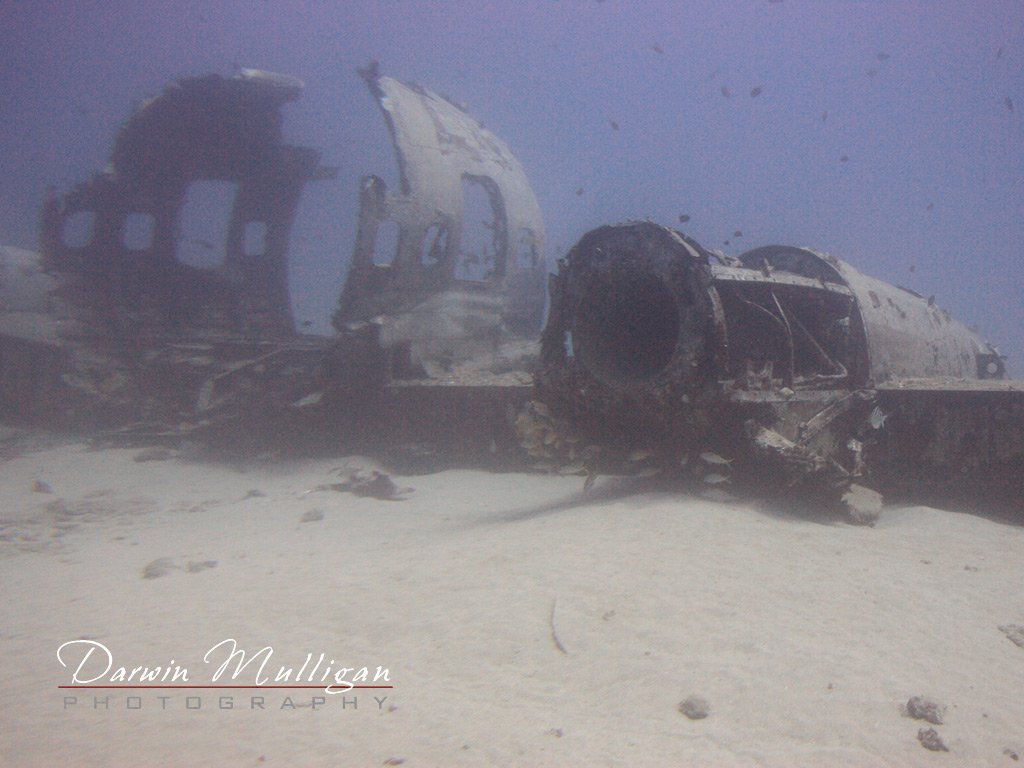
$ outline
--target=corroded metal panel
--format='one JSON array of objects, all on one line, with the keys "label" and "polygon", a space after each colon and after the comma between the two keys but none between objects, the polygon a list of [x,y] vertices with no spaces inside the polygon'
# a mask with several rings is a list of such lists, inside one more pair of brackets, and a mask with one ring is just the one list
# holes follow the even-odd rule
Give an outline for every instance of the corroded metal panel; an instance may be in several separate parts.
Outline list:
[{"label": "corroded metal panel", "polygon": [[[359,224],[355,250],[334,322],[341,331],[354,322],[373,320],[381,329],[379,340],[396,360],[395,369],[431,375],[430,368],[444,367],[498,348],[505,340],[535,336],[543,316],[546,269],[543,256],[544,229],[539,206],[520,164],[505,143],[453,102],[427,89],[384,76],[373,66],[361,71],[386,120],[397,155],[401,189],[394,193],[375,175],[363,178]],[[488,241],[476,252],[471,252],[466,239],[467,228],[479,222],[466,222],[466,191],[476,191],[486,201]],[[386,252],[380,230],[388,222],[398,227],[392,252]]]}]

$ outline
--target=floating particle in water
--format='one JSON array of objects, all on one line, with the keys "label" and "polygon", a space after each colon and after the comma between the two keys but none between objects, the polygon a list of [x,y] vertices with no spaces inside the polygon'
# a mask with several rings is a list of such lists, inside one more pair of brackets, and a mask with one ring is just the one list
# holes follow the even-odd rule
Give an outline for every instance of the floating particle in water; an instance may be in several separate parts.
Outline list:
[{"label": "floating particle in water", "polygon": [[876,54],[876,59],[879,61],[885,61],[890,58],[889,53],[882,51]]},{"label": "floating particle in water", "polygon": [[689,222],[691,219],[690,215],[684,214],[679,214],[678,219],[679,223],[685,223]]},{"label": "floating particle in water", "polygon": [[729,88],[727,86],[723,85],[720,90],[722,95],[727,98],[731,97],[731,92]]},{"label": "floating particle in water", "polygon": [[655,43],[650,47],[653,51],[659,54],[663,54],[664,50],[659,43]]},{"label": "floating particle in water", "polygon": [[755,86],[750,92],[750,97],[755,98],[761,94],[763,90],[761,86]]}]

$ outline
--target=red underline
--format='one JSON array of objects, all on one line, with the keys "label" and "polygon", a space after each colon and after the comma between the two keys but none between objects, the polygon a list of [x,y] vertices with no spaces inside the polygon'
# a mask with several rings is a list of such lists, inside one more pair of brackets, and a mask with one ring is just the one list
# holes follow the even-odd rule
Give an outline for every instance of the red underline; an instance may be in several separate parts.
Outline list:
[{"label": "red underline", "polygon": [[122,686],[108,685],[58,685],[57,689],[103,689],[120,690],[153,689],[181,690],[202,689],[226,690],[239,689],[260,689],[264,690],[273,689],[293,690],[306,689],[324,690],[329,687],[339,692],[360,689],[394,689],[391,685],[368,685],[344,687],[336,683],[330,684],[326,683],[319,685],[291,686],[252,685],[231,685],[227,686],[215,685],[167,686],[155,685]]}]

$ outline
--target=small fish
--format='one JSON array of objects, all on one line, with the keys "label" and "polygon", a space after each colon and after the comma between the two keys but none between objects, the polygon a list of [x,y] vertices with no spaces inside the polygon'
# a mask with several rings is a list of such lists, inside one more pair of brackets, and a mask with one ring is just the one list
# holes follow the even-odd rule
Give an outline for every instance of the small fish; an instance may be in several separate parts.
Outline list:
[{"label": "small fish", "polygon": [[594,470],[589,470],[583,484],[583,493],[585,494],[589,492],[593,486],[597,478],[597,474]]},{"label": "small fish", "polygon": [[826,123],[828,118],[828,111],[823,111],[821,115],[821,121],[822,123]]},{"label": "small fish", "polygon": [[610,125],[612,129],[612,130],[617,131],[619,130],[619,124],[614,120],[610,120]]},{"label": "small fish", "polygon": [[650,449],[633,449],[627,457],[627,460],[631,462],[638,462],[643,461],[651,457],[654,452]]},{"label": "small fish", "polygon": [[869,78],[873,78],[878,72],[878,70],[874,68],[869,68],[866,72]]},{"label": "small fish", "polygon": [[581,475],[587,472],[586,468],[583,463],[579,462],[563,465],[557,469],[557,473],[564,476],[571,475]]},{"label": "small fish", "polygon": [[1014,110],[1014,103],[1011,97],[1007,96],[1004,100],[1004,103],[1007,109],[1012,113]]},{"label": "small fish", "polygon": [[636,475],[637,477],[644,478],[652,477],[657,475],[661,473],[661,469],[658,467],[648,467],[640,470]]},{"label": "small fish", "polygon": [[680,214],[678,217],[678,221],[681,223],[685,223],[689,222],[691,219],[690,215],[685,214]]},{"label": "small fish", "polygon": [[848,162],[849,158],[847,155],[843,155],[839,158],[839,162],[844,163]]},{"label": "small fish", "polygon": [[733,237],[741,237],[744,235],[743,234],[741,230],[737,230],[735,231],[734,232]]},{"label": "small fish", "polygon": [[756,86],[750,92],[750,97],[755,98],[762,93],[762,86]]},{"label": "small fish", "polygon": [[926,207],[926,210],[930,211],[934,209],[934,203],[928,203]]},{"label": "small fish", "polygon": [[911,266],[910,264],[909,271],[911,273],[915,273],[916,271],[916,266],[912,264]]},{"label": "small fish", "polygon": [[879,61],[885,61],[890,58],[889,54],[883,51],[876,54],[876,59]]},{"label": "small fish", "polygon": [[575,194],[578,196],[582,196],[584,193],[584,189],[581,187],[576,190]]},{"label": "small fish", "polygon": [[651,45],[651,49],[655,52],[659,54],[663,54],[664,50],[660,44],[655,43]]},{"label": "small fish", "polygon": [[876,406],[870,415],[870,423],[873,429],[880,429],[883,427],[888,416],[881,408]]},{"label": "small fish", "polygon": [[1001,58],[1004,51],[1005,46],[1000,46],[997,52],[995,57],[997,60]]},{"label": "small fish", "polygon": [[723,243],[725,245],[730,245],[730,241],[728,240],[724,240]]},{"label": "small fish", "polygon": [[710,465],[729,465],[733,462],[731,459],[727,459],[713,452],[702,452],[700,455],[701,460]]},{"label": "small fish", "polygon": [[715,473],[711,473],[704,476],[703,482],[708,485],[720,485],[729,482],[729,477]]},{"label": "small fish", "polygon": [[727,86],[723,85],[720,90],[721,90],[721,94],[726,98],[731,97],[731,92],[729,88]]}]

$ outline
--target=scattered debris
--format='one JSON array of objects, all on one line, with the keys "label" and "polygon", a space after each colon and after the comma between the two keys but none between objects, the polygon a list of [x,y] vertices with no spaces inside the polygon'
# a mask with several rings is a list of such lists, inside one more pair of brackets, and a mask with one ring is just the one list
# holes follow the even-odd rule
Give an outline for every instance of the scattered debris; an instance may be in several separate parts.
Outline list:
[{"label": "scattered debris", "polygon": [[949,752],[948,748],[943,741],[938,733],[935,729],[930,728],[928,729],[919,729],[917,737],[923,747],[931,751],[938,751]]},{"label": "scattered debris", "polygon": [[1024,648],[1024,626],[1020,625],[1009,624],[997,627],[999,630],[1004,633],[1009,640],[1019,647]]},{"label": "scattered debris", "polygon": [[707,718],[710,712],[710,707],[708,701],[704,698],[699,696],[691,695],[680,703],[678,706],[679,711],[688,718],[692,720],[697,720]]},{"label": "scattered debris", "polygon": [[142,450],[133,457],[134,462],[141,463],[155,461],[165,461],[173,458],[174,454],[170,449],[158,447],[153,447]]},{"label": "scattered debris", "polygon": [[397,501],[405,500],[408,494],[412,492],[414,488],[397,486],[388,474],[374,469],[368,472],[358,471],[349,472],[347,481],[318,486],[316,490],[331,490],[341,492],[349,492],[356,496],[376,498],[380,500]]},{"label": "scattered debris", "polygon": [[556,598],[552,602],[551,610],[549,620],[551,638],[556,648],[562,653],[567,655],[568,653],[558,636],[555,627],[555,620]]},{"label": "scattered debris", "polygon": [[945,711],[945,707],[923,696],[914,696],[909,699],[905,706],[905,712],[906,716],[916,719],[922,719],[935,725],[942,725]]},{"label": "scattered debris", "polygon": [[858,525],[874,526],[878,520],[884,507],[882,495],[876,491],[856,483],[851,483],[841,497],[841,501],[844,506],[849,520]]},{"label": "scattered debris", "polygon": [[142,571],[142,579],[153,579],[161,577],[180,568],[174,562],[172,558],[167,557],[163,557],[155,560],[146,565]]},{"label": "scattered debris", "polygon": [[714,486],[730,482],[730,477],[717,473],[709,473],[703,477],[703,481],[705,484]]}]

